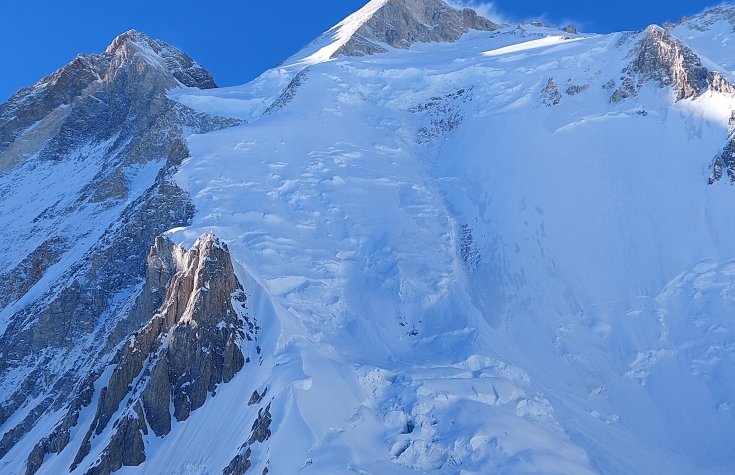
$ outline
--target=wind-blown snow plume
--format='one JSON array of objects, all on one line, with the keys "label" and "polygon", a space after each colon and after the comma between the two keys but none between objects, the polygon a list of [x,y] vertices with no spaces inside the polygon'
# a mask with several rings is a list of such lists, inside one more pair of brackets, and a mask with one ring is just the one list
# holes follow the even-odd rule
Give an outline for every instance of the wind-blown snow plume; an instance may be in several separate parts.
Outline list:
[{"label": "wind-blown snow plume", "polygon": [[498,24],[506,24],[510,23],[506,17],[502,14],[494,3],[479,0],[450,0],[446,2],[455,8],[461,9],[462,8],[470,8],[475,10],[480,15]]}]

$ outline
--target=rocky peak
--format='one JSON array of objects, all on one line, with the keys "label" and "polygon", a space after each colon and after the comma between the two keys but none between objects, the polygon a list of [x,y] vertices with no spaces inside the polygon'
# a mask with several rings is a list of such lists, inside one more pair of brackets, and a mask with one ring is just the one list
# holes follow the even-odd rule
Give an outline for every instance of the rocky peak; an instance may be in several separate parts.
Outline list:
[{"label": "rocky peak", "polygon": [[154,40],[145,34],[132,29],[131,29],[115,37],[105,51],[105,54],[112,55],[116,54],[120,50],[133,45],[140,47],[144,47],[153,49],[156,43],[161,43],[158,41]]},{"label": "rocky peak", "polygon": [[384,45],[405,49],[415,43],[438,42],[454,42],[470,30],[480,30],[491,31],[497,29],[497,25],[468,8],[456,9],[441,0],[373,0],[334,28],[332,32],[342,43],[332,56],[359,56],[373,54],[387,51]]},{"label": "rocky peak", "polygon": [[665,29],[656,25],[651,25],[644,30],[629,54],[631,61],[623,71],[621,87],[616,90],[611,98],[611,102],[617,102],[636,95],[639,89],[646,83],[652,81],[658,83],[660,87],[672,87],[677,101],[699,96],[709,87],[714,79],[714,74],[704,67],[699,57],[696,53]]},{"label": "rocky peak", "polygon": [[[102,54],[86,54],[78,56],[68,64],[29,87],[20,90],[5,104],[0,105],[0,157],[7,150],[11,155],[0,160],[0,173],[14,166],[31,153],[13,146],[13,142],[36,123],[36,135],[40,135],[33,143],[48,142],[70,118],[76,123],[91,115],[97,115],[92,123],[84,124],[84,129],[64,134],[72,143],[95,127],[110,129],[124,121],[134,110],[139,117],[147,116],[155,120],[156,113],[150,109],[158,109],[164,104],[167,91],[182,86],[195,87],[203,89],[217,87],[209,72],[184,53],[162,41],[152,39],[141,33],[131,30],[117,37]],[[60,156],[65,150],[55,150],[51,155]]]},{"label": "rocky peak", "polygon": [[126,61],[142,61],[172,75],[179,82],[185,86],[205,89],[217,87],[211,75],[204,68],[183,52],[162,41],[153,39],[146,35],[134,30],[129,30],[115,38],[105,51],[105,55],[113,57],[113,64],[118,66]]}]

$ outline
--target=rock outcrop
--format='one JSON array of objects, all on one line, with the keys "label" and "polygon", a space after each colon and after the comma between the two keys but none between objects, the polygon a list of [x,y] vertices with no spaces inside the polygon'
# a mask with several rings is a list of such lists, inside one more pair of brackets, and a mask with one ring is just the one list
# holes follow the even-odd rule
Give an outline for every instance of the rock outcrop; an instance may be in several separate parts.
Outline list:
[{"label": "rock outcrop", "polygon": [[649,82],[655,82],[661,87],[672,87],[676,101],[697,97],[707,90],[728,93],[735,93],[735,87],[720,74],[705,67],[696,53],[665,29],[655,25],[647,27],[631,51],[632,61],[623,71],[621,86],[613,92],[610,101],[615,103],[637,95],[642,86]]},{"label": "rock outcrop", "polygon": [[[0,107],[0,201],[19,204],[25,211],[7,223],[0,218],[1,225],[13,224],[0,248],[6,270],[0,290],[0,308],[8,325],[0,339],[0,376],[7,385],[7,396],[0,404],[0,459],[33,428],[41,417],[53,413],[65,414],[58,433],[40,442],[30,459],[39,460],[43,453],[58,452],[68,438],[64,435],[75,422],[79,407],[74,401],[87,375],[96,374],[113,358],[115,348],[151,317],[133,310],[146,278],[146,254],[155,237],[171,228],[188,225],[194,211],[186,193],[173,182],[173,175],[189,151],[183,139],[185,130],[205,132],[235,125],[241,121],[201,114],[167,98],[169,90],[183,86],[206,88],[215,87],[211,75],[187,55],[164,43],[132,31],[119,36],[103,54],[79,56],[67,66],[18,93]],[[23,408],[22,417],[12,417]]]},{"label": "rock outcrop", "polygon": [[124,466],[138,465],[145,460],[143,437],[150,432],[160,437],[171,431],[172,417],[179,421],[186,420],[191,412],[202,406],[218,385],[230,381],[246,362],[241,349],[245,341],[255,339],[255,328],[246,315],[246,299],[243,287],[237,281],[227,246],[210,234],[198,240],[188,253],[164,237],[157,238],[148,257],[148,281],[135,310],[143,313],[165,288],[164,301],[147,324],[134,334],[118,353],[116,366],[107,384],[101,391],[95,417],[75,459],[73,469],[82,463],[88,455],[94,439],[111,429],[112,435],[101,456],[89,470],[88,474],[108,474]]},{"label": "rock outcrop", "polygon": [[732,183],[735,183],[735,111],[733,111],[729,120],[730,132],[727,143],[723,149],[715,158],[712,164],[712,171],[709,180],[709,184],[711,185],[721,180],[725,173],[726,173]]},{"label": "rock outcrop", "polygon": [[[252,465],[250,460],[253,444],[258,443],[262,444],[272,436],[270,427],[272,420],[272,416],[270,412],[271,405],[269,403],[265,408],[261,408],[258,412],[258,415],[252,426],[250,436],[247,442],[241,446],[238,453],[223,470],[223,475],[244,475]],[[263,473],[267,473],[267,466]]]},{"label": "rock outcrop", "polygon": [[459,127],[463,121],[465,116],[464,108],[466,104],[472,101],[472,88],[463,88],[443,95],[432,97],[427,101],[407,109],[410,113],[415,114],[422,115],[424,125],[417,131],[416,141],[421,144],[430,143],[439,139]]}]

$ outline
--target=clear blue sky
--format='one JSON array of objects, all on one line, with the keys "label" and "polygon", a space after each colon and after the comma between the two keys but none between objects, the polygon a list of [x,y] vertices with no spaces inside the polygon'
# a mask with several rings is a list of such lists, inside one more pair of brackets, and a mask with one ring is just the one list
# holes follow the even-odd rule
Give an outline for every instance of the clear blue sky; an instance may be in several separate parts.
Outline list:
[{"label": "clear blue sky", "polygon": [[[59,0],[7,0],[0,3],[0,103],[20,88],[29,85],[67,63],[78,53],[102,52],[117,34],[133,28],[173,44],[186,52],[208,68],[219,84],[225,86],[243,83],[274,66],[318,35],[364,4],[368,0],[281,0],[274,2],[263,0],[127,0],[123,1]],[[573,22],[583,27],[584,31],[604,32],[634,29],[695,13],[720,0],[621,0],[609,2],[590,0],[493,0],[494,9],[510,21],[541,17],[554,24]]]}]

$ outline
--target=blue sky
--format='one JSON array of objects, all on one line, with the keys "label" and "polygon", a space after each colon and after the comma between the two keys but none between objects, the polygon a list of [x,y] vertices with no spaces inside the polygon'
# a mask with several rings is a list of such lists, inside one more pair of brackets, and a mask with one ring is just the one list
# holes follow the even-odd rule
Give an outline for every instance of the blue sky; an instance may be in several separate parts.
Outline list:
[{"label": "blue sky", "polygon": [[[84,0],[12,0],[0,3],[0,73],[0,101],[4,101],[20,88],[29,85],[67,63],[78,53],[101,52],[117,34],[132,28],[169,42],[185,51],[210,70],[219,84],[225,86],[243,83],[274,66],[319,34],[364,4],[368,0],[282,0],[275,2],[260,0],[214,0],[210,1],[174,0],[131,0],[112,2]],[[693,0],[621,0],[603,3],[592,0],[560,0],[555,2],[536,0],[495,0],[489,10],[511,21],[540,17],[553,24],[572,22],[582,27],[584,31],[604,32],[635,29],[698,12],[715,1]]]}]

